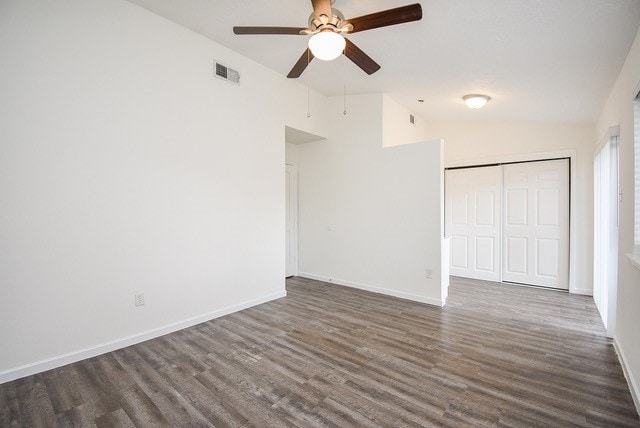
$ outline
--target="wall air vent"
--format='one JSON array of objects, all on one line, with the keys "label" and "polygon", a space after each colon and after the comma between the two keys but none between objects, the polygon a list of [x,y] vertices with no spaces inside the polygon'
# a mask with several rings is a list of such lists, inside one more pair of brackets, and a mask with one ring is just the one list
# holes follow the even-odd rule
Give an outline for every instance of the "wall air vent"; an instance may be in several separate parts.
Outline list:
[{"label": "wall air vent", "polygon": [[239,72],[224,65],[214,60],[215,68],[215,76],[219,78],[238,85],[240,84],[240,76]]},{"label": "wall air vent", "polygon": [[413,114],[411,114],[410,113],[409,120],[411,124],[415,124],[415,118]]}]

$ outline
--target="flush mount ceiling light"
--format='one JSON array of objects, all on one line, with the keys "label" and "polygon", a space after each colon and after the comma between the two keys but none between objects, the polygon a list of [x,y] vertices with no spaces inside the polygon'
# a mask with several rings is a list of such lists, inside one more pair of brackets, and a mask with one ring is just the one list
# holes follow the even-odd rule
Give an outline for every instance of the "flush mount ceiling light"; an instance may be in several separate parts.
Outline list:
[{"label": "flush mount ceiling light", "polygon": [[466,95],[462,98],[467,106],[472,109],[478,109],[484,107],[491,98],[489,96],[480,94],[470,94]]},{"label": "flush mount ceiling light", "polygon": [[346,45],[346,42],[344,38],[341,34],[331,31],[322,31],[310,37],[308,44],[309,48],[315,57],[321,60],[328,61],[334,60],[340,56],[344,50]]}]

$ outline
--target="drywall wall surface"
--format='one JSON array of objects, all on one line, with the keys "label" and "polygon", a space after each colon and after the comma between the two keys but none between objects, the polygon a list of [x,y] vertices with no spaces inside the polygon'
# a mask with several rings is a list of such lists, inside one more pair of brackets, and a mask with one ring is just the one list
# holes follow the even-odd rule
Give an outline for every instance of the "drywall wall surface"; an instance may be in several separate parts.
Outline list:
[{"label": "drywall wall surface", "polygon": [[587,159],[590,164],[592,157],[592,144],[595,134],[595,128],[593,124],[585,123],[568,124],[558,123],[492,123],[470,122],[458,123],[452,122],[446,123],[428,122],[428,135],[432,137],[439,135],[443,136],[445,147],[444,155],[446,164],[455,161],[471,159],[484,159],[499,156],[515,156],[523,154],[550,152],[558,150],[575,149]]},{"label": "drywall wall surface", "polygon": [[640,336],[637,329],[640,324],[640,270],[632,264],[627,255],[633,252],[634,240],[634,151],[634,117],[633,100],[640,89],[640,37],[637,35],[624,65],[602,111],[597,123],[597,138],[591,146],[594,151],[606,134],[609,127],[619,125],[620,130],[619,141],[619,182],[622,192],[622,199],[619,206],[618,277],[617,312],[614,338],[619,352],[623,358],[623,365],[626,369],[637,406],[640,412]]},{"label": "drywall wall surface", "polygon": [[271,101],[276,109],[284,109],[286,125],[295,129],[320,136],[324,136],[327,130],[328,116],[328,101],[327,97],[311,89],[304,85],[304,79],[286,79],[290,84],[283,87],[284,91]]},{"label": "drywall wall surface", "polygon": [[[446,302],[448,295],[448,290],[450,283],[450,238],[444,237],[442,241],[441,252],[441,290],[443,303]],[[444,206],[443,208],[443,219],[444,217]],[[444,195],[444,190],[442,191],[443,195]]]},{"label": "drywall wall surface", "polygon": [[[427,141],[428,137],[427,124],[424,119],[405,107],[401,105],[384,93],[382,99],[383,103],[382,144],[385,147],[408,144],[419,142]],[[411,116],[413,116],[413,123],[411,123]]]},{"label": "drywall wall surface", "polygon": [[575,152],[575,159],[571,166],[573,179],[572,184],[573,196],[571,209],[576,217],[570,232],[575,240],[570,256],[571,274],[573,278],[571,292],[586,294],[592,294],[593,250],[593,172],[592,161],[595,126],[591,124],[517,123],[436,123],[430,122],[428,126],[429,136],[444,139],[444,157],[446,166],[472,164],[492,163],[498,160],[512,160],[536,158],[530,155],[539,154],[541,159],[549,154]]},{"label": "drywall wall surface", "polygon": [[[4,0],[0,17],[0,52],[3,64],[0,71],[0,207],[0,382],[30,371],[29,366],[41,368],[144,338],[158,332],[284,295],[284,122],[307,119],[305,113],[288,112],[272,101],[287,93],[305,92],[279,75],[192,32],[125,1],[69,0],[65,2]],[[213,77],[214,58],[242,73],[240,86]],[[147,304],[135,308],[133,295],[143,292]]]},{"label": "drywall wall surface", "polygon": [[298,152],[298,145],[291,143],[285,143],[285,160],[287,164],[291,164],[293,165],[297,164]]},{"label": "drywall wall surface", "polygon": [[[302,144],[298,146],[299,202],[299,266],[301,275],[330,281],[434,304],[441,305],[440,250],[442,219],[439,201],[442,187],[441,142],[426,142],[387,148],[382,148],[382,94],[349,96],[349,110],[345,117],[340,110],[341,98],[330,99],[331,125],[333,132],[327,140]],[[432,269],[432,279],[426,279],[426,269]]]}]

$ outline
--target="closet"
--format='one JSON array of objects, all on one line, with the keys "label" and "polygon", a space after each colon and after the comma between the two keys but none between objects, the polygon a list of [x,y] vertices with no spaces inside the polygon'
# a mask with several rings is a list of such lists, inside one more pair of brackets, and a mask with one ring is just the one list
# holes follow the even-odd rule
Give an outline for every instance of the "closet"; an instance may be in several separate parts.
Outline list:
[{"label": "closet", "polygon": [[569,268],[569,159],[550,160],[447,169],[445,173],[445,207],[446,235],[450,237],[450,275],[486,280],[508,282],[568,290]]}]

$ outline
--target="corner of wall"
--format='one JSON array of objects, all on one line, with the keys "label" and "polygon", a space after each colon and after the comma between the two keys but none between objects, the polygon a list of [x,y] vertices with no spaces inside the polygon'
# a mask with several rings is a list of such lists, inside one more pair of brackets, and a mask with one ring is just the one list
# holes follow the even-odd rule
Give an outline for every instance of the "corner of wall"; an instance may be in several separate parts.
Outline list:
[{"label": "corner of wall", "polygon": [[613,342],[614,348],[619,357],[619,358],[623,372],[629,386],[631,395],[636,408],[637,412],[640,413],[640,389],[635,381],[635,378],[633,374],[627,358],[625,354],[616,337],[614,337]]},{"label": "corner of wall", "polygon": [[387,147],[410,144],[427,140],[427,123],[423,118],[397,102],[387,95],[382,93],[382,146]]}]

